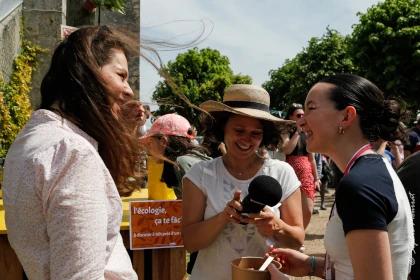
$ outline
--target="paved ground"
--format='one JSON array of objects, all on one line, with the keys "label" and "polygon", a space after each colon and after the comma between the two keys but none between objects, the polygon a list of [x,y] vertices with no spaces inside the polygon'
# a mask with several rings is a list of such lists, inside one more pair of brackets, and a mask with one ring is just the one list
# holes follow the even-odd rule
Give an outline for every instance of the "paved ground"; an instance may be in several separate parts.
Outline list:
[{"label": "paved ground", "polygon": [[[323,257],[325,253],[325,249],[323,243],[324,232],[327,224],[332,205],[333,205],[334,199],[332,196],[335,190],[330,188],[329,193],[330,194],[326,194],[325,203],[327,210],[320,210],[320,198],[319,193],[316,193],[315,202],[315,209],[319,210],[319,214],[313,215],[306,231],[305,243],[305,254]],[[310,277],[290,277],[293,279],[297,279],[301,280],[306,279],[311,279]],[[312,277],[312,279],[321,279],[322,278]]]}]

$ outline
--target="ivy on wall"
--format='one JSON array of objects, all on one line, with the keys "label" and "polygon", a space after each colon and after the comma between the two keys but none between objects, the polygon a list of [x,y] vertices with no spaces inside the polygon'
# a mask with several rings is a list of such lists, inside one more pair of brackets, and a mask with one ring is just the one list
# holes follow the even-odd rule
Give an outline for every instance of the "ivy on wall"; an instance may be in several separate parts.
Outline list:
[{"label": "ivy on wall", "polygon": [[4,158],[13,141],[29,119],[32,113],[29,97],[29,93],[31,89],[31,82],[32,74],[35,70],[37,66],[36,56],[38,53],[48,51],[38,46],[34,45],[27,40],[22,40],[21,50],[20,54],[14,59],[14,69],[8,83],[5,83],[3,79],[0,76],[0,157]]}]

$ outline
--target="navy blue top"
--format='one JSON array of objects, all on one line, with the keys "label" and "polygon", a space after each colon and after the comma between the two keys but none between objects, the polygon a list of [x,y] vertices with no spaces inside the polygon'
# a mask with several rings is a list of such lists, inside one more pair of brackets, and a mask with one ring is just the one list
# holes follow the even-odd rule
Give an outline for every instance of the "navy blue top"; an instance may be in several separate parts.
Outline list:
[{"label": "navy blue top", "polygon": [[336,200],[337,212],[343,223],[343,229],[346,234],[352,230],[363,229],[374,229],[387,231],[387,226],[394,218],[398,211],[398,204],[392,179],[381,156],[379,155],[370,154],[358,158],[348,174],[342,179],[338,187],[336,195]]}]

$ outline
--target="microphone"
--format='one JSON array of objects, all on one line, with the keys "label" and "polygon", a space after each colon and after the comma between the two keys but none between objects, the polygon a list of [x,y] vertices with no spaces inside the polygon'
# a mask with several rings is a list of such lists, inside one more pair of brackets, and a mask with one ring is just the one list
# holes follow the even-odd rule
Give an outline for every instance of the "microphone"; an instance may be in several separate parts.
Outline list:
[{"label": "microphone", "polygon": [[[277,180],[270,176],[264,175],[259,175],[252,180],[248,188],[248,194],[241,202],[243,209],[242,211],[237,211],[243,216],[247,217],[249,213],[258,213],[267,205],[272,207],[279,203],[282,197],[282,189],[280,184]],[[247,223],[239,223],[244,225]]]}]

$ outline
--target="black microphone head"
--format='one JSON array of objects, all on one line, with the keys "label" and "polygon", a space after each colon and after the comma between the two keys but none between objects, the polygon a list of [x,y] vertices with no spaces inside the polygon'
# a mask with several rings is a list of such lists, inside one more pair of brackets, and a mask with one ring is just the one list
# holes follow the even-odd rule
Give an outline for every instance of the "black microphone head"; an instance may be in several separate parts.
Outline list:
[{"label": "black microphone head", "polygon": [[277,180],[270,176],[264,175],[259,175],[252,180],[249,186],[248,191],[249,192],[248,196],[252,199],[262,204],[270,206],[274,206],[279,203],[282,197],[282,189],[280,184]]}]

